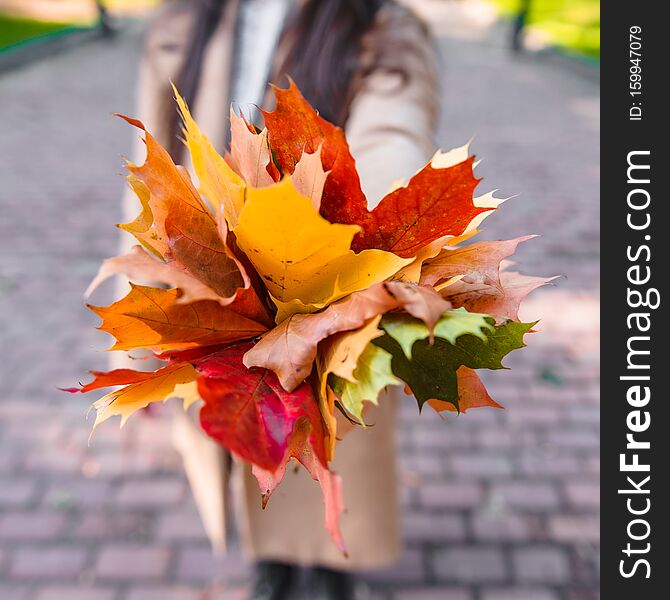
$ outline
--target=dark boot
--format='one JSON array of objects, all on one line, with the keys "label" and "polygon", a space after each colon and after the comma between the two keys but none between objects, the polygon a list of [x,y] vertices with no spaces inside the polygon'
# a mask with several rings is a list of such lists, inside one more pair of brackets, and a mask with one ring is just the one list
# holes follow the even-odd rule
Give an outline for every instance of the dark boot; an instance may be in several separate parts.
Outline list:
[{"label": "dark boot", "polygon": [[261,561],[254,564],[248,600],[288,600],[290,592],[298,571],[294,566],[277,562],[267,561]]},{"label": "dark boot", "polygon": [[345,572],[319,567],[308,570],[305,581],[305,596],[306,600],[354,600],[354,585],[352,577]]}]

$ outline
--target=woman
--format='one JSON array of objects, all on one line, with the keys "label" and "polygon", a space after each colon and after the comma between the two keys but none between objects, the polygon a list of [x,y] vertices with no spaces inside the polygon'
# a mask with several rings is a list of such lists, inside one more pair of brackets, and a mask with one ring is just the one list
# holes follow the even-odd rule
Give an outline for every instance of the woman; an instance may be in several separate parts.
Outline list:
[{"label": "woman", "polygon": [[[167,4],[148,32],[140,75],[138,115],[161,144],[169,149],[177,163],[184,160],[177,116],[169,81],[173,80],[189,104],[198,123],[221,152],[228,145],[228,107],[232,101],[258,124],[259,115],[252,105],[272,106],[267,81],[283,85],[290,74],[309,101],[326,119],[344,127],[371,207],[381,199],[396,177],[409,176],[426,163],[433,151],[432,134],[436,125],[438,89],[434,51],[424,26],[407,10],[384,0],[184,0]],[[342,528],[350,558],[341,557],[323,527],[323,508],[318,487],[305,472],[289,472],[263,512],[258,486],[249,469],[237,464],[232,468],[236,515],[245,552],[255,563],[251,599],[287,599],[297,566],[310,566],[309,598],[345,600],[354,596],[346,572],[390,566],[397,560],[400,549],[395,466],[394,425],[399,393],[394,390],[379,400],[381,405],[368,413],[368,421],[377,425],[365,431],[356,430],[339,442],[333,467],[343,476],[346,513],[342,516]],[[190,415],[176,418],[176,440],[208,534],[217,549],[225,545],[226,493],[230,463],[224,451],[202,435]],[[137,212],[137,201],[128,197],[125,208],[130,218]]]}]

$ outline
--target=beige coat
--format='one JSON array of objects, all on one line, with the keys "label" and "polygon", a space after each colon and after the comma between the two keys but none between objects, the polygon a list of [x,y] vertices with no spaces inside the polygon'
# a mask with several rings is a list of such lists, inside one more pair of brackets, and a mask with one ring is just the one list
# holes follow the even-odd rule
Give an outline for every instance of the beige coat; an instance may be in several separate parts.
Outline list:
[{"label": "beige coat", "polygon": [[[271,559],[305,565],[316,564],[349,570],[378,568],[392,564],[399,557],[400,543],[395,456],[395,417],[401,392],[392,389],[366,417],[375,427],[350,433],[338,444],[333,468],[343,476],[345,510],[341,523],[350,558],[342,558],[323,528],[323,508],[318,485],[303,470],[288,470],[284,480],[263,512],[257,483],[244,465],[233,464],[233,502],[245,552],[251,559]],[[410,12],[394,4],[382,9],[363,49],[384,40],[410,78],[403,83],[398,72],[372,72],[364,81],[362,89],[354,99],[345,131],[371,207],[376,204],[394,180],[409,176],[428,161],[434,147],[432,140],[437,118],[438,90],[434,49],[423,26]],[[161,14],[148,32],[140,73],[137,115],[162,144],[167,136],[163,118],[166,99],[170,98],[169,81],[177,75],[185,52],[192,18],[186,1]],[[195,414],[176,418],[175,439],[208,534],[216,549],[225,547],[230,463],[225,452],[199,431]],[[228,92],[236,1],[231,1],[207,48],[193,114],[204,131],[221,151],[226,140]],[[139,204],[129,195],[124,204],[129,219],[135,216]],[[132,241],[128,238],[122,244],[127,248]]]}]

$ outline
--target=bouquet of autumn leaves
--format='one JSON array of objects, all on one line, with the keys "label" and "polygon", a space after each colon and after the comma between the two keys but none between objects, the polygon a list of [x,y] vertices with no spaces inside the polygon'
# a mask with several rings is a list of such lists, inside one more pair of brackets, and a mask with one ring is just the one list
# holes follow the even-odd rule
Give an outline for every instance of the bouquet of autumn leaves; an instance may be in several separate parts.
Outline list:
[{"label": "bouquet of autumn leaves", "polygon": [[111,350],[149,349],[163,364],[152,373],[120,368],[107,373],[93,372],[93,381],[75,390],[85,392],[113,386],[113,390],[92,405],[97,413],[95,425],[119,414],[122,426],[131,414],[153,403],[180,396],[185,408],[202,398],[199,420],[203,431],[240,459],[250,463],[259,482],[264,504],[282,479],[289,460],[297,459],[321,486],[325,502],[326,526],[336,544],[345,551],[338,524],[342,507],[340,478],[328,469],[336,448],[338,422],[365,426],[366,404],[375,403],[386,386],[402,385],[415,397],[420,409],[426,403],[437,411],[459,411],[482,406],[499,406],[489,397],[475,369],[502,369],[501,358],[524,345],[523,336],[534,325],[517,321],[519,302],[531,290],[549,281],[501,269],[501,264],[525,238],[461,245],[502,201],[491,194],[475,197],[474,159],[465,147],[438,154],[406,183],[399,183],[370,212],[343,131],[320,118],[292,82],[288,89],[275,88],[276,110],[263,113],[266,128],[261,131],[231,110],[231,151],[222,157],[201,132],[178,93],[174,92],[184,124],[184,134],[198,188],[138,120],[122,117],[143,131],[148,155],[143,165],[128,164],[129,180],[143,210],[133,222],[119,226],[140,242],[130,254],[106,260],[89,291],[110,275],[122,274],[132,282],[129,294],[107,307],[89,307],[103,319],[100,328],[117,339]]}]

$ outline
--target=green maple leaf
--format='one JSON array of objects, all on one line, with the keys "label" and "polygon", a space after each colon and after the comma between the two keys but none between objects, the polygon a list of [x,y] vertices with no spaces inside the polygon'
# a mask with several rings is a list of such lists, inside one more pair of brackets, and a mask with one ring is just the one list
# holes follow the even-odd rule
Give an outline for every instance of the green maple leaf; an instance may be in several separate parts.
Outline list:
[{"label": "green maple leaf", "polygon": [[362,416],[363,404],[366,400],[377,404],[377,398],[381,390],[388,385],[397,385],[402,383],[393,373],[391,367],[392,356],[380,347],[372,344],[368,344],[358,360],[356,368],[353,373],[355,381],[350,381],[344,378],[333,375],[330,376],[334,390],[340,399],[342,404],[360,423],[364,424]]},{"label": "green maple leaf", "polygon": [[[478,326],[475,331],[463,333],[455,338],[451,337],[455,343],[436,335],[432,344],[427,335],[413,341],[409,355],[403,348],[416,334],[417,329],[414,322],[408,323],[408,334],[402,331],[403,325],[390,316],[386,322],[382,321],[382,328],[386,331],[385,335],[372,341],[373,344],[383,349],[391,355],[391,371],[409,386],[417,400],[420,409],[427,400],[436,399],[450,402],[459,410],[459,400],[456,370],[462,365],[474,369],[503,369],[502,359],[510,352],[525,346],[523,336],[536,324],[508,321],[496,326],[493,317],[483,316],[486,328]],[[476,319],[470,319],[470,324],[477,324]]]},{"label": "green maple leaf", "polygon": [[[494,328],[487,320],[490,316],[477,313],[470,313],[464,308],[446,311],[435,326],[433,331],[433,335],[454,344],[461,335],[470,334],[485,340],[487,331]],[[429,338],[430,334],[429,329],[424,322],[405,314],[388,315],[382,320],[381,327],[399,343],[408,359],[412,359],[412,347],[416,341]]]}]

